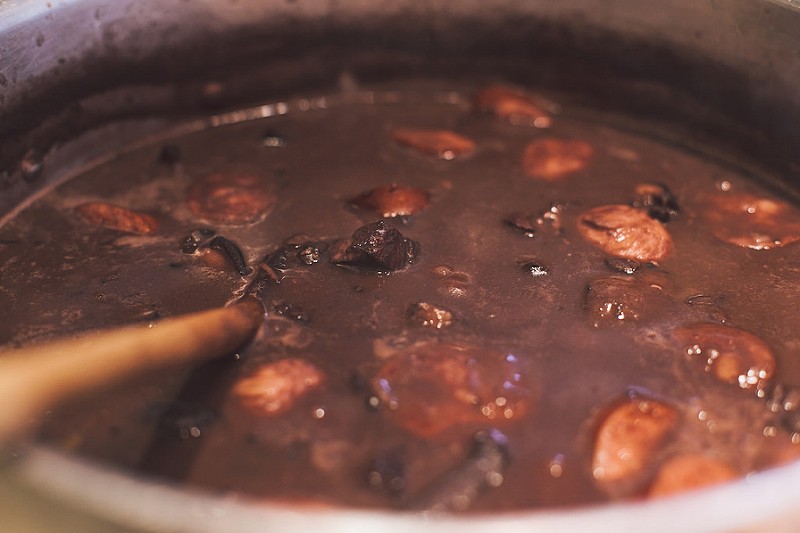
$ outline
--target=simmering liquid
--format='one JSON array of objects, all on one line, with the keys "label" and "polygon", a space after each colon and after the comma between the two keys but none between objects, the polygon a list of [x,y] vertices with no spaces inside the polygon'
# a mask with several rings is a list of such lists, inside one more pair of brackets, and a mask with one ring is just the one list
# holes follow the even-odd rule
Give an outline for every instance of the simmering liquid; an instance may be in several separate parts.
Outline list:
[{"label": "simmering liquid", "polygon": [[574,505],[663,494],[736,478],[792,459],[800,442],[794,419],[793,387],[800,384],[800,289],[800,211],[734,167],[660,140],[645,124],[622,130],[613,118],[565,105],[559,114],[550,100],[506,88],[459,87],[409,82],[393,89],[275,104],[209,119],[208,128],[145,147],[127,150],[42,196],[0,229],[0,305],[8,311],[0,326],[0,340],[11,348],[87,330],[131,323],[154,324],[160,318],[225,304],[251,292],[261,298],[269,315],[257,339],[239,354],[204,366],[155,373],[47,412],[40,439],[50,445],[135,471],[224,494],[361,507],[489,511]]}]

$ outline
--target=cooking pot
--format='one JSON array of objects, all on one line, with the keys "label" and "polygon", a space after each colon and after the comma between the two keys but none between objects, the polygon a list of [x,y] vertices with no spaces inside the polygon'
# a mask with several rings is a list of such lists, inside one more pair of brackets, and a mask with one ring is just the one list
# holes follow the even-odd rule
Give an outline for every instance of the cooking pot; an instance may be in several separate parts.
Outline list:
[{"label": "cooking pot", "polygon": [[[199,117],[299,94],[321,94],[337,90],[342,84],[383,82],[412,77],[434,77],[458,80],[493,79],[558,91],[578,103],[649,120],[681,144],[731,159],[761,176],[773,176],[773,186],[792,185],[800,174],[800,4],[795,0],[460,0],[396,0],[390,3],[353,0],[51,0],[7,0],[0,3],[0,214],[10,215],[31,196],[93,164],[119,145],[164,134]],[[0,524],[7,530],[299,531],[317,527],[329,531],[465,531],[493,529],[508,531],[578,531],[593,530],[734,531],[795,530],[800,520],[800,465],[794,464],[750,476],[730,485],[658,501],[623,503],[586,508],[461,517],[435,517],[396,513],[265,504],[192,492],[103,467],[38,446],[12,453],[1,473]]]}]

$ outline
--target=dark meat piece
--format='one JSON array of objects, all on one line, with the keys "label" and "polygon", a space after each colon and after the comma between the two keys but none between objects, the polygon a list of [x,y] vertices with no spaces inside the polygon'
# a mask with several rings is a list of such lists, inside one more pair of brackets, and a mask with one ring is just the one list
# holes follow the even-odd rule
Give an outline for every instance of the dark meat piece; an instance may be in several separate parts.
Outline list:
[{"label": "dark meat piece", "polygon": [[637,261],[631,259],[613,258],[607,258],[604,263],[612,270],[623,274],[632,275],[640,268],[641,264]]},{"label": "dark meat piece", "polygon": [[391,134],[392,138],[396,143],[410,147],[424,153],[435,155],[440,158],[448,160],[473,152],[476,147],[474,141],[449,130],[422,129],[410,128],[395,128]]},{"label": "dark meat piece", "polygon": [[250,174],[227,174],[220,173],[209,175],[193,184],[188,190],[188,207],[194,215],[204,220],[219,224],[238,226],[256,223],[264,219],[271,211],[275,205],[276,199],[269,189],[268,185],[262,177]]},{"label": "dark meat piece", "polygon": [[594,153],[593,146],[583,141],[545,138],[535,140],[528,144],[524,151],[522,165],[524,172],[531,177],[548,181],[556,181],[586,168],[588,161]]},{"label": "dark meat piece", "polygon": [[411,500],[407,508],[412,509],[439,512],[465,511],[470,508],[481,492],[489,488],[499,487],[504,482],[504,473],[509,462],[508,444],[505,436],[498,430],[478,432],[473,438],[473,446],[469,458],[439,479],[433,485]]},{"label": "dark meat piece", "polygon": [[648,495],[652,497],[660,497],[728,482],[740,477],[734,469],[726,463],[704,455],[685,454],[674,457],[664,463],[659,470],[650,488]]},{"label": "dark meat piece", "polygon": [[[183,253],[188,254],[193,254],[199,251],[203,252],[203,259],[212,264],[219,263],[219,258],[229,263],[235,268],[236,272],[242,276],[246,276],[249,272],[244,255],[236,244],[223,236],[218,236],[214,230],[202,228],[194,231],[183,239],[181,244]],[[206,253],[210,250],[214,250],[215,254]]]},{"label": "dark meat piece", "polygon": [[260,367],[255,373],[237,382],[232,389],[232,395],[246,408],[255,415],[262,416],[274,416],[290,410],[301,396],[322,385],[324,378],[322,372],[313,365],[300,359],[284,359]]},{"label": "dark meat piece", "polygon": [[449,311],[445,309],[426,302],[418,302],[410,306],[408,312],[408,317],[411,324],[418,326],[436,329],[442,329],[453,324],[453,314]]},{"label": "dark meat piece", "polygon": [[381,272],[391,272],[403,269],[414,259],[417,253],[418,246],[414,241],[407,239],[396,229],[388,225],[383,220],[360,227],[356,230],[347,244],[346,248],[335,250],[332,254],[331,259],[334,263],[353,266],[363,269]]},{"label": "dark meat piece", "polygon": [[134,211],[115,205],[103,202],[91,202],[77,206],[76,210],[85,220],[94,225],[131,233],[142,234],[151,234],[156,232],[158,228],[158,223],[152,216]]},{"label": "dark meat piece", "polygon": [[667,186],[662,184],[639,184],[635,190],[637,198],[633,203],[634,207],[645,209],[649,216],[664,223],[668,222],[679,213],[680,209],[675,198]]},{"label": "dark meat piece", "polygon": [[428,192],[422,189],[393,184],[386,186],[380,186],[370,190],[350,200],[350,204],[361,209],[372,211],[377,215],[385,218],[398,217],[408,217],[414,215],[429,205],[430,196]]},{"label": "dark meat piece", "polygon": [[214,250],[221,252],[230,262],[241,276],[246,276],[248,273],[248,268],[243,254],[237,245],[225,237],[217,236],[210,240],[208,247]]},{"label": "dark meat piece", "polygon": [[534,96],[514,88],[500,85],[492,85],[478,92],[474,98],[474,104],[477,110],[492,113],[499,117],[509,120],[513,124],[531,125],[540,128],[546,128],[550,126],[552,121],[550,116]]},{"label": "dark meat piece", "polygon": [[507,225],[520,231],[527,237],[534,237],[537,227],[539,224],[538,217],[531,214],[519,213],[515,213],[507,217],[504,221]]},{"label": "dark meat piece", "polygon": [[385,412],[391,420],[408,431],[422,437],[431,437],[451,428],[466,425],[477,425],[492,421],[496,423],[519,418],[528,410],[529,394],[522,382],[524,378],[520,363],[516,357],[507,353],[487,350],[472,345],[430,342],[415,345],[404,349],[388,358],[371,383],[375,394],[386,408]]},{"label": "dark meat piece", "polygon": [[765,390],[775,373],[776,362],[769,345],[751,333],[732,327],[708,323],[701,323],[677,328],[673,332],[673,336],[678,343],[681,351],[690,358],[699,360],[704,363],[706,371],[711,373],[719,380],[747,390],[754,390],[759,397],[765,396]]},{"label": "dark meat piece", "polygon": [[593,280],[588,287],[585,295],[584,308],[595,327],[611,326],[627,324],[653,316],[668,302],[668,298],[664,293],[660,285],[639,279],[624,277],[608,277]]},{"label": "dark meat piece", "polygon": [[742,193],[722,193],[710,198],[709,208],[705,213],[706,218],[712,226],[715,236],[725,242],[739,246],[756,250],[765,250],[785,246],[800,240],[800,210],[789,203]]},{"label": "dark meat piece", "polygon": [[589,242],[598,247],[611,256],[645,262],[657,262],[667,257],[671,252],[673,244],[670,234],[662,224],[641,211],[630,206],[622,205],[606,205],[593,208],[581,214],[578,218],[578,228],[582,236]]},{"label": "dark meat piece", "polygon": [[267,279],[272,282],[279,282],[283,279],[284,273],[290,270],[304,268],[317,264],[329,247],[326,242],[318,242],[304,241],[305,235],[286,240],[280,248],[268,254],[259,266],[257,277]]},{"label": "dark meat piece", "polygon": [[596,435],[592,460],[592,472],[594,479],[603,484],[621,482],[635,477],[650,464],[662,443],[676,425],[678,417],[674,408],[660,401],[636,396],[630,398],[616,406],[603,420]]},{"label": "dark meat piece", "polygon": [[193,254],[199,249],[207,245],[211,239],[212,239],[216,236],[216,232],[214,230],[206,228],[201,228],[196,230],[195,230],[183,239],[181,245],[181,251],[186,254]]}]

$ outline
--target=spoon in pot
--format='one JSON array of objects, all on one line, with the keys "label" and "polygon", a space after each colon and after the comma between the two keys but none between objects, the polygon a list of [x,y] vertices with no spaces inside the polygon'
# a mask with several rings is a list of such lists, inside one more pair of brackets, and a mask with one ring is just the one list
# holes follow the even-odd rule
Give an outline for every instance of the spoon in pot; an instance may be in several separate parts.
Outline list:
[{"label": "spoon in pot", "polygon": [[246,297],[235,304],[159,321],[152,327],[129,326],[79,337],[0,353],[0,447],[35,427],[37,417],[45,409],[62,400],[115,383],[129,376],[150,370],[190,361],[199,361],[232,353],[250,340],[264,320],[264,307],[255,297]]}]

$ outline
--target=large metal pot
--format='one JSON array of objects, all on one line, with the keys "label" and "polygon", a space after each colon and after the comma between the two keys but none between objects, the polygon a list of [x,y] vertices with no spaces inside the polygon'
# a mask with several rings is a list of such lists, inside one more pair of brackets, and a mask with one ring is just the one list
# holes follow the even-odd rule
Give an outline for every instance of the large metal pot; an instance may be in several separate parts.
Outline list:
[{"label": "large metal pot", "polygon": [[[0,214],[7,213],[37,191],[68,176],[120,143],[166,130],[193,117],[299,93],[334,91],[341,78],[372,82],[414,76],[452,77],[457,79],[492,78],[558,89],[586,103],[649,118],[685,144],[711,146],[723,154],[735,154],[743,164],[790,184],[800,173],[800,5],[796,0],[558,0],[468,0],[397,0],[393,2],[306,0],[117,0],[0,1]],[[328,531],[473,530],[498,527],[510,531],[633,530],[705,531],[794,529],[800,518],[800,465],[795,464],[753,476],[729,486],[662,501],[459,519],[344,510],[296,508],[217,499],[141,480],[35,447],[12,459],[2,472],[0,523],[19,530],[65,529],[67,525],[83,530],[302,530],[320,526]]]}]

